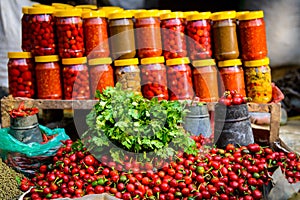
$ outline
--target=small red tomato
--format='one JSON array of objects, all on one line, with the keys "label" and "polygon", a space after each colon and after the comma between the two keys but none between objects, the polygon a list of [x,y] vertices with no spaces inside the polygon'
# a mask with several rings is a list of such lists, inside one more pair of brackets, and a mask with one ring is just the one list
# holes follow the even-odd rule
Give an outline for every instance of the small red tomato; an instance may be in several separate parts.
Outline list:
[{"label": "small red tomato", "polygon": [[237,105],[239,105],[243,103],[243,98],[239,97],[234,97],[232,100],[232,104]]},{"label": "small red tomato", "polygon": [[224,97],[223,97],[219,99],[219,103],[220,103],[226,106],[230,106],[232,102],[232,100],[230,99],[228,99]]}]

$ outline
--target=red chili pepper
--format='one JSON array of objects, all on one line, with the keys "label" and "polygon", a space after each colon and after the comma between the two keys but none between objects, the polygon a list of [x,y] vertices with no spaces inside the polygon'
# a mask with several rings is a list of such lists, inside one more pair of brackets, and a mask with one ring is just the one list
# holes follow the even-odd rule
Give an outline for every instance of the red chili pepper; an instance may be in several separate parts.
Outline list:
[{"label": "red chili pepper", "polygon": [[46,143],[48,142],[48,138],[46,134],[44,133],[42,133],[43,142]]},{"label": "red chili pepper", "polygon": [[24,110],[25,108],[25,104],[23,100],[19,105],[18,109],[17,109],[19,112]]}]

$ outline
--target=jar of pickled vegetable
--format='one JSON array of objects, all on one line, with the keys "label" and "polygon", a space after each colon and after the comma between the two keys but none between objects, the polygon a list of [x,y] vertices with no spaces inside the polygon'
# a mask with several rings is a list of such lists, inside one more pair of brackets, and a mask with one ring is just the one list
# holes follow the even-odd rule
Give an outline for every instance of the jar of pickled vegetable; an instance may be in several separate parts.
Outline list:
[{"label": "jar of pickled vegetable", "polygon": [[192,63],[193,67],[193,82],[195,92],[197,97],[199,97],[199,100],[203,102],[214,102],[218,101],[219,97],[218,84],[218,73],[215,61],[214,59],[207,59],[205,60],[194,60]]},{"label": "jar of pickled vegetable", "polygon": [[214,51],[214,55],[216,59],[220,61],[233,59],[237,59],[239,56],[238,42],[237,38],[236,27],[236,12],[234,11],[226,11],[224,12],[220,12],[214,13],[210,16],[213,21],[213,35]]},{"label": "jar of pickled vegetable", "polygon": [[264,58],[264,59],[249,61],[245,61],[244,64],[245,80],[247,96],[252,98],[252,101],[256,103],[269,103],[272,99],[272,95],[271,74],[271,70],[269,66],[269,58]]},{"label": "jar of pickled vegetable", "polygon": [[139,62],[137,58],[133,58],[131,59],[115,60],[114,62],[115,68],[116,66],[115,72],[116,78],[116,82],[122,83],[121,84],[123,89],[126,90],[130,90],[135,92],[139,94],[141,94],[141,83],[140,70],[138,64]]},{"label": "jar of pickled vegetable", "polygon": [[164,64],[164,58],[165,57],[161,56],[160,57],[156,57],[146,58],[141,59],[141,78],[142,92],[144,97],[148,99],[152,99],[153,97],[157,97],[159,101],[160,100],[168,100],[169,97],[168,94],[167,76],[166,67]]},{"label": "jar of pickled vegetable", "polygon": [[62,88],[60,70],[59,60],[59,56],[57,55],[51,55],[49,56],[36,56],[35,59],[36,66],[35,67],[36,76],[37,92],[37,97],[40,99],[62,99]]},{"label": "jar of pickled vegetable", "polygon": [[242,63],[240,59],[234,59],[230,60],[222,61],[218,62],[219,71],[221,78],[221,91],[222,95],[225,91],[231,90],[235,90],[239,93],[244,96],[246,96],[245,85],[244,76],[244,72],[242,67]]},{"label": "jar of pickled vegetable", "polygon": [[187,35],[190,37],[186,40],[188,40],[189,50],[189,55],[192,60],[204,59],[208,59],[212,57],[211,35],[211,23],[209,18],[210,18],[211,13],[209,12],[201,12],[203,13],[199,13],[191,15],[187,18]]},{"label": "jar of pickled vegetable", "polygon": [[63,78],[63,83],[64,99],[68,100],[73,99],[85,100],[90,98],[89,78],[89,74],[87,66],[87,58],[85,57],[81,57],[79,58],[68,58],[62,59],[63,70],[62,74]]},{"label": "jar of pickled vegetable", "polygon": [[192,72],[190,66],[189,67],[190,62],[189,58],[185,57],[182,58],[170,59],[166,61],[167,69],[168,86],[169,92],[169,99],[172,100],[182,100],[193,99],[194,95],[193,85],[192,80]]},{"label": "jar of pickled vegetable", "polygon": [[35,78],[34,65],[32,57],[32,54],[29,52],[8,52],[8,59],[9,57],[8,66],[8,74],[9,90],[9,94],[10,94],[14,97],[23,97],[34,98],[35,94]]},{"label": "jar of pickled vegetable", "polygon": [[24,52],[31,52],[32,45],[31,44],[31,36],[29,35],[30,33],[30,25],[29,20],[30,22],[29,8],[31,7],[25,6],[23,7],[22,8],[22,13],[23,13],[21,21],[21,28],[22,42],[21,47]]},{"label": "jar of pickled vegetable", "polygon": [[136,32],[137,46],[138,57],[141,58],[154,57],[161,56],[162,54],[162,45],[161,38],[159,14],[157,11],[145,11],[143,12],[138,12],[135,16],[135,21],[136,19],[135,26],[136,30],[134,31]]},{"label": "jar of pickled vegetable", "polygon": [[108,26],[105,14],[105,12],[101,11],[93,11],[89,12],[86,12],[82,14],[84,31],[86,53],[87,57],[92,58],[107,57],[111,54],[110,53],[108,38],[108,32],[107,28]]},{"label": "jar of pickled vegetable", "polygon": [[264,19],[264,15],[263,11],[254,11],[246,13],[240,15],[239,18],[239,25],[238,27],[241,50],[241,56],[244,61],[248,61],[262,59],[266,57],[268,53],[266,37],[266,31]]},{"label": "jar of pickled vegetable", "polygon": [[77,9],[69,9],[67,10],[60,10],[55,12],[57,32],[58,44],[58,48],[59,56],[62,58],[70,58],[83,57],[85,54],[84,41],[84,37],[82,21],[81,16],[81,11]]},{"label": "jar of pickled vegetable", "polygon": [[108,14],[109,22],[110,41],[111,43],[111,53],[113,58],[116,59],[127,59],[134,58],[136,54],[135,39],[134,28],[134,24],[132,20],[132,13],[129,11],[119,11],[121,12],[116,12]]},{"label": "jar of pickled vegetable", "polygon": [[49,6],[43,6],[41,7],[33,7],[28,9],[29,15],[29,23],[30,27],[29,29],[30,33],[29,35],[31,38],[32,47],[31,51],[33,55],[38,56],[53,55],[57,53],[56,50],[55,24],[53,16],[54,8]]},{"label": "jar of pickled vegetable", "polygon": [[91,94],[92,98],[95,98],[95,94],[97,90],[101,93],[108,87],[114,87],[114,72],[112,66],[111,67],[112,60],[109,56],[104,58],[100,58],[90,59],[88,63],[89,65],[90,84]]},{"label": "jar of pickled vegetable", "polygon": [[185,20],[183,12],[170,12],[172,13],[168,13],[160,15],[162,32],[163,44],[163,54],[166,60],[176,58],[181,58],[187,56],[186,40],[185,31]]}]

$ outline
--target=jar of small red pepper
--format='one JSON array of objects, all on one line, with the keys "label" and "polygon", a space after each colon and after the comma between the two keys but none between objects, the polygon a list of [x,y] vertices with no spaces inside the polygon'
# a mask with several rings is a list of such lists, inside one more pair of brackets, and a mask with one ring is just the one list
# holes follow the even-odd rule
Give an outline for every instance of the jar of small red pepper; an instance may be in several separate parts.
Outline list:
[{"label": "jar of small red pepper", "polygon": [[57,55],[51,55],[49,56],[36,56],[35,59],[36,66],[35,67],[36,75],[37,93],[37,97],[40,99],[62,99],[62,89],[61,78],[59,60],[59,56]]},{"label": "jar of small red pepper", "polygon": [[141,58],[154,57],[161,56],[162,54],[162,44],[161,40],[160,21],[159,16],[157,11],[146,11],[142,12],[139,12],[135,14],[135,26],[136,30],[135,30],[137,42],[137,47],[138,57]]},{"label": "jar of small red pepper", "polygon": [[176,58],[181,58],[187,56],[186,40],[185,31],[185,20],[183,12],[170,12],[172,13],[168,13],[160,15],[162,32],[163,44],[163,54],[166,60]]},{"label": "jar of small red pepper", "polygon": [[105,12],[103,11],[89,11],[91,12],[86,12],[82,14],[83,22],[84,34],[85,38],[85,42],[86,54],[88,58],[92,58],[107,57],[111,54],[110,53],[108,38],[108,29],[107,31],[108,24],[105,16]]},{"label": "jar of small red pepper", "polygon": [[60,10],[55,12],[57,32],[58,44],[58,48],[59,56],[62,58],[72,58],[83,57],[85,54],[84,41],[84,37],[82,21],[81,16],[81,11],[77,9],[69,9],[67,10]]},{"label": "jar of small red pepper", "polygon": [[242,67],[242,63],[240,59],[234,59],[230,60],[222,61],[218,62],[218,65],[219,71],[221,78],[221,91],[222,95],[225,91],[231,90],[235,90],[239,93],[244,96],[246,96],[245,84],[244,77],[244,71]]},{"label": "jar of small red pepper", "polygon": [[34,63],[32,58],[32,54],[29,52],[8,52],[8,59],[9,57],[8,66],[8,74],[9,90],[9,94],[10,94],[14,97],[23,97],[34,98],[35,94],[35,80]]},{"label": "jar of small red pepper", "polygon": [[159,56],[161,57],[155,57],[145,58],[141,59],[141,78],[142,92],[144,97],[148,99],[152,99],[153,97],[157,97],[159,101],[160,100],[167,100],[169,99],[168,92],[167,77],[166,66],[164,65],[164,61],[165,61],[163,56]]},{"label": "jar of small red pepper", "polygon": [[29,34],[30,34],[30,25],[29,20],[30,22],[29,8],[31,8],[32,7],[25,6],[23,8],[22,6],[22,11],[23,15],[21,21],[21,28],[22,42],[21,47],[24,52],[31,52],[32,45],[31,44],[31,38]]},{"label": "jar of small red pepper", "polygon": [[187,18],[187,35],[188,35],[189,55],[192,60],[203,59],[208,59],[212,57],[211,34],[211,26],[210,17],[211,13],[209,12],[201,12],[203,13],[199,13],[191,15]]},{"label": "jar of small red pepper", "polygon": [[40,7],[33,7],[28,9],[29,15],[29,23],[30,27],[29,29],[30,33],[29,35],[31,38],[32,47],[31,51],[34,56],[39,56],[52,55],[56,54],[56,46],[55,27],[55,23],[53,15],[54,9],[53,7],[49,6],[42,6]]},{"label": "jar of small red pepper", "polygon": [[64,99],[68,100],[73,99],[85,100],[90,98],[89,78],[89,74],[87,66],[87,58],[85,57],[81,57],[79,58],[68,58],[62,59],[63,70],[62,74],[63,78],[63,83]]},{"label": "jar of small red pepper", "polygon": [[256,60],[265,58],[266,57],[268,53],[266,37],[266,31],[264,19],[264,15],[263,11],[254,11],[246,13],[240,15],[238,19],[239,19],[239,27],[238,25],[239,36],[241,48],[241,56],[244,61]]},{"label": "jar of small red pepper", "polygon": [[189,67],[190,61],[188,57],[184,57],[182,58],[170,59],[166,61],[167,69],[168,86],[169,92],[169,99],[172,100],[182,100],[193,99],[194,95],[193,85],[192,80],[192,73],[190,65]]},{"label": "jar of small red pepper", "polygon": [[199,97],[199,100],[205,102],[214,102],[218,101],[219,97],[218,84],[218,72],[215,61],[214,59],[207,59],[205,60],[195,60],[192,62],[193,70],[193,80],[195,92],[197,97]]},{"label": "jar of small red pepper", "polygon": [[97,90],[101,93],[108,87],[114,87],[114,72],[112,66],[111,67],[112,60],[110,57],[98,58],[88,60],[89,68],[90,82],[91,98],[95,98],[95,95]]}]

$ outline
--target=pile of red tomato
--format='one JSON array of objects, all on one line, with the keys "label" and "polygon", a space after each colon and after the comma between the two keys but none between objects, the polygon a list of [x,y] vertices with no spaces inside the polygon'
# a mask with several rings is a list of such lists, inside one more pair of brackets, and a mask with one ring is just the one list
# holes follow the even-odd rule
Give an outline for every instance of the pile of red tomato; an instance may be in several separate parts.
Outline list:
[{"label": "pile of red tomato", "polygon": [[244,104],[252,100],[251,99],[251,98],[243,96],[243,95],[234,90],[230,90],[232,91],[225,91],[223,95],[219,100],[219,104],[220,103],[227,106],[236,105]]}]

